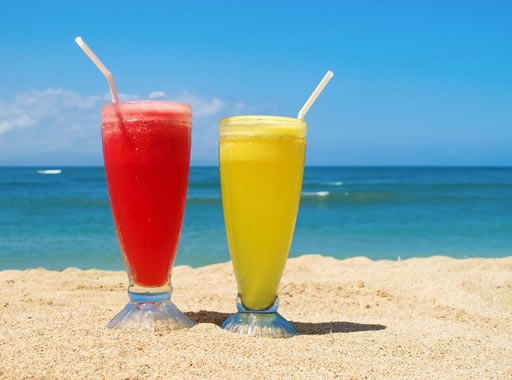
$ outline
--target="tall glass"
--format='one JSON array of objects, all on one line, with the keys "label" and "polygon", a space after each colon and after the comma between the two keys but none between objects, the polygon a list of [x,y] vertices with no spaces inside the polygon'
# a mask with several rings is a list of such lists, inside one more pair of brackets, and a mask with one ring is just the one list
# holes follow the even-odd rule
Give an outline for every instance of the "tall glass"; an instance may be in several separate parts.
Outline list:
[{"label": "tall glass", "polygon": [[122,254],[129,278],[128,294],[130,301],[126,306],[106,327],[114,329],[168,329],[173,330],[190,327],[194,324],[171,302],[171,271],[175,259],[184,213],[188,179],[191,142],[191,108],[189,104],[163,101],[137,101],[104,105],[102,109],[102,134],[105,169],[113,217]]},{"label": "tall glass", "polygon": [[277,313],[278,303],[277,291],[292,240],[301,194],[305,155],[306,121],[292,118],[269,116],[241,116],[221,119],[219,126],[219,154],[222,197],[225,222],[230,252],[238,287],[237,312],[224,322],[223,329],[250,336],[288,337],[298,335],[293,326]]}]

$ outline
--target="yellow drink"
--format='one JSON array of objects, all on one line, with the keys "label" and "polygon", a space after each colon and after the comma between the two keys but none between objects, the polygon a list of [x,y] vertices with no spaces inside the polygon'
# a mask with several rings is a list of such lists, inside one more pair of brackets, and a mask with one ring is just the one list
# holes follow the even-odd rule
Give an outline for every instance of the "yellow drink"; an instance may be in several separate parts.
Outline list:
[{"label": "yellow drink", "polygon": [[228,118],[220,120],[220,142],[219,152],[221,183],[224,214],[229,246],[239,292],[244,308],[261,311],[271,306],[276,298],[277,290],[292,240],[300,198],[304,166],[306,123],[302,120],[280,117],[249,116]]}]

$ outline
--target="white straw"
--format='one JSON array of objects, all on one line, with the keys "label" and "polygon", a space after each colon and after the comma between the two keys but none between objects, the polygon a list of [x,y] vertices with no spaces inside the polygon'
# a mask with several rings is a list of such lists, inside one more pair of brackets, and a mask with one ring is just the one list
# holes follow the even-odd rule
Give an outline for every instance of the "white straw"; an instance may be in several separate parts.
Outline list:
[{"label": "white straw", "polygon": [[329,81],[333,76],[334,75],[332,71],[328,71],[324,77],[316,88],[311,95],[299,112],[297,118],[303,120],[306,114],[317,98],[323,90]]},{"label": "white straw", "polygon": [[99,69],[107,79],[109,85],[112,98],[112,102],[115,103],[119,102],[119,101],[114,81],[112,74],[92,51],[83,40],[80,36],[75,38],[75,41],[79,46],[85,53],[93,62]]}]

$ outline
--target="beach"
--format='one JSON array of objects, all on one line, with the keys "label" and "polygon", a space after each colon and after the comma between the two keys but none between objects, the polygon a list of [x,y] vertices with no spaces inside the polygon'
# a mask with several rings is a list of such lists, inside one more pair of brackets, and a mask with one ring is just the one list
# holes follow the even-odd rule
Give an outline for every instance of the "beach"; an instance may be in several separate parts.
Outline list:
[{"label": "beach", "polygon": [[279,291],[281,314],[295,325],[301,336],[288,339],[252,338],[225,332],[219,326],[235,309],[236,285],[230,262],[195,268],[180,265],[173,270],[173,302],[197,324],[191,330],[150,332],[105,330],[105,325],[127,302],[127,277],[125,272],[68,268],[62,271],[49,271],[45,269],[5,270],[0,272],[0,378],[195,378],[488,378],[507,379],[512,375],[512,257],[493,259],[456,259],[445,257],[418,258],[394,261],[374,261],[361,257],[342,260],[316,255],[305,255],[288,261]]}]

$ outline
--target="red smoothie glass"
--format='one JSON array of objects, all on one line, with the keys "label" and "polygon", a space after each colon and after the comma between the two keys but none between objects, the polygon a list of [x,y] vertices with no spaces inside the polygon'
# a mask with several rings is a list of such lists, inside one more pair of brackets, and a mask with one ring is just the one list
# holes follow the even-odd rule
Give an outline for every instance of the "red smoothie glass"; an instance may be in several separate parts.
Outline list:
[{"label": "red smoothie glass", "polygon": [[191,142],[191,108],[189,104],[165,101],[136,101],[107,104],[102,109],[102,139],[106,176],[113,217],[122,254],[129,278],[128,294],[131,301],[106,327],[116,329],[168,329],[173,330],[190,327],[194,324],[172,303],[171,273],[177,250],[185,207],[189,169]]}]

